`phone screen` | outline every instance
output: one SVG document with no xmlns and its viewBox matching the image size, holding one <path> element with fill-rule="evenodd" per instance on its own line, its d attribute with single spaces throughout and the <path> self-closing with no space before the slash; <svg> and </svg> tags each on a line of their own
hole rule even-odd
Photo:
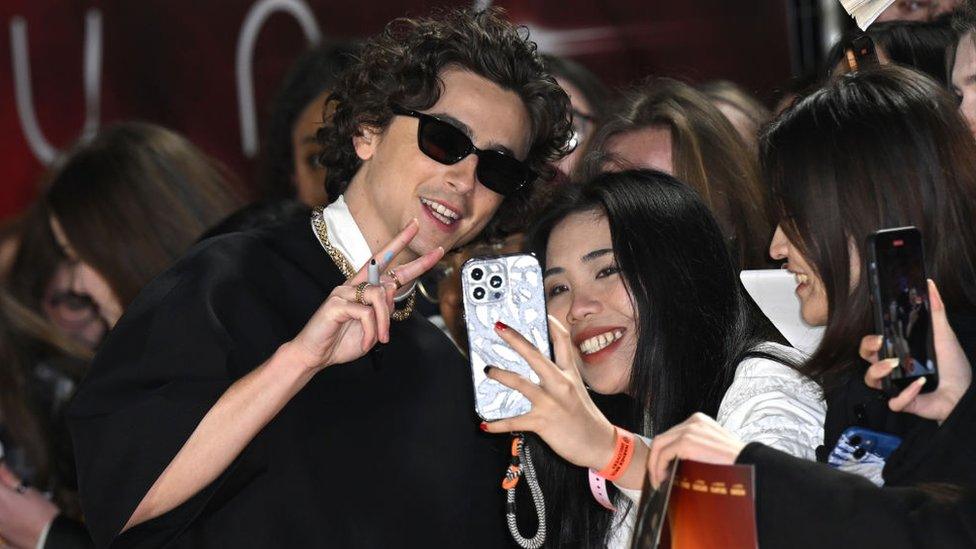
<svg viewBox="0 0 976 549">
<path fill-rule="evenodd" d="M 882 358 L 899 358 L 900 364 L 891 373 L 889 380 L 899 391 L 921 376 L 931 376 L 924 389 L 933 390 L 936 384 L 936 367 L 932 336 L 930 306 L 924 264 L 924 257 L 920 232 L 914 228 L 903 228 L 876 232 L 873 236 L 873 257 L 869 266 L 873 279 L 876 322 L 878 319 L 883 337 Z"/>
<path fill-rule="evenodd" d="M 866 34 L 853 39 L 849 47 L 846 52 L 847 56 L 849 71 L 855 71 L 862 70 L 879 66 L 879 61 L 876 49 L 872 38 Z"/>
</svg>

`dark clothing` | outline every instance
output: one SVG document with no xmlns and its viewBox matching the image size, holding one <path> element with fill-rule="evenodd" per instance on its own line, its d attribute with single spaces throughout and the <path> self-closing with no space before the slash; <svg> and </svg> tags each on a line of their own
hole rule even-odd
<svg viewBox="0 0 976 549">
<path fill-rule="evenodd" d="M 803 460 L 756 443 L 750 443 L 739 455 L 736 463 L 756 465 L 757 520 L 760 546 L 765 548 L 794 547 L 883 547 L 887 549 L 923 547 L 976 547 L 976 491 L 970 488 L 939 486 L 917 487 L 877 487 L 862 477 Z M 923 462 L 905 464 L 914 469 L 913 476 L 922 480 L 935 480 L 940 476 L 965 475 L 965 464 L 971 469 L 976 461 L 976 437 L 973 432 L 976 421 L 976 386 L 972 385 L 934 436 L 929 447 L 918 453 Z"/>
<path fill-rule="evenodd" d="M 867 364 L 854 373 L 844 383 L 826 393 L 827 408 L 824 443 L 817 451 L 818 460 L 824 462 L 843 431 L 852 426 L 858 426 L 902 437 L 902 444 L 887 460 L 883 474 L 886 486 L 907 486 L 923 482 L 946 482 L 976 488 L 976 468 L 972 457 L 957 450 L 959 433 L 949 434 L 951 430 L 940 429 L 936 422 L 905 413 L 894 413 L 888 407 L 889 398 L 883 392 L 866 387 L 863 378 Z M 976 364 L 976 315 L 949 315 L 949 320 L 971 364 Z M 976 433 L 976 425 L 960 434 L 966 437 Z M 941 456 L 937 460 L 930 456 Z"/>
<path fill-rule="evenodd" d="M 800 459 L 758 443 L 749 443 L 740 454 L 737 463 L 754 465 L 756 469 L 756 504 L 759 547 L 767 548 L 882 547 L 886 549 L 917 548 L 951 548 L 976 546 L 976 498 L 970 491 L 951 498 L 943 498 L 932 492 L 917 488 L 880 488 L 860 476 L 836 470 L 825 465 Z"/>
<path fill-rule="evenodd" d="M 44 545 L 44 549 L 87 549 L 93 547 L 89 534 L 84 525 L 63 515 L 58 515 L 53 521 Z"/>
<path fill-rule="evenodd" d="M 343 547 L 496 547 L 508 545 L 501 480 L 507 464 L 506 440 L 479 432 L 469 365 L 440 331 L 418 316 L 391 325 L 391 343 L 354 362 L 331 367 L 318 374 L 282 410 L 217 480 L 174 510 L 117 535 L 139 502 L 221 394 L 234 382 L 268 359 L 280 345 L 294 337 L 334 288 L 345 281 L 312 234 L 307 216 L 275 226 L 225 235 L 204 242 L 144 289 L 106 340 L 68 413 L 75 443 L 83 508 L 96 546 Z"/>
</svg>

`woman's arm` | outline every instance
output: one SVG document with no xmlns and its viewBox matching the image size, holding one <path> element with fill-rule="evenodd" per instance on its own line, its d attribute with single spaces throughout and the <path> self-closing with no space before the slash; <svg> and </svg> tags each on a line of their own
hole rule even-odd
<svg viewBox="0 0 976 549">
<path fill-rule="evenodd" d="M 616 444 L 615 428 L 591 400 L 579 372 L 580 356 L 565 327 L 550 315 L 549 326 L 556 361 L 550 360 L 520 334 L 504 325 L 496 326 L 496 331 L 505 342 L 522 357 L 539 376 L 539 385 L 513 372 L 497 368 L 489 368 L 488 377 L 520 392 L 532 402 L 532 410 L 521 416 L 481 424 L 484 430 L 494 433 L 519 432 L 526 431 L 536 433 L 560 456 L 576 465 L 598 471 L 604 468 L 614 456 Z M 643 485 L 646 470 L 642 465 L 647 458 L 649 447 L 640 437 L 635 437 L 634 452 L 629 467 L 614 482 L 622 487 L 640 489 Z"/>
<path fill-rule="evenodd" d="M 739 364 L 733 381 L 722 400 L 716 419 L 723 426 L 745 442 L 758 442 L 804 459 L 815 460 L 815 451 L 823 442 L 823 428 L 826 412 L 826 406 L 820 387 L 791 367 L 771 359 L 758 357 L 748 359 Z"/>
<path fill-rule="evenodd" d="M 822 464 L 802 460 L 757 443 L 745 446 L 735 463 L 755 465 L 757 494 L 756 507 L 759 538 L 761 546 L 780 547 L 842 545 L 856 547 L 971 547 L 976 545 L 976 501 L 971 493 L 956 489 L 880 488 L 863 478 L 831 468 Z"/>
</svg>

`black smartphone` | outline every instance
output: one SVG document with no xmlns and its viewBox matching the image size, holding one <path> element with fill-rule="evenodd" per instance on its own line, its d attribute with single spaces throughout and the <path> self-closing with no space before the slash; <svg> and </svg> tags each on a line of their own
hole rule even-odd
<svg viewBox="0 0 976 549">
<path fill-rule="evenodd" d="M 931 392 L 939 385 L 932 329 L 931 315 L 921 233 L 914 226 L 880 230 L 869 236 L 867 265 L 877 333 L 884 336 L 879 358 L 899 358 L 899 364 L 883 382 L 884 390 L 894 396 L 921 376 L 927 378 L 921 392 Z"/>
<path fill-rule="evenodd" d="M 846 51 L 848 64 L 849 68 L 851 72 L 876 67 L 880 65 L 880 63 L 873 39 L 867 35 L 862 35 L 852 40 Z"/>
</svg>

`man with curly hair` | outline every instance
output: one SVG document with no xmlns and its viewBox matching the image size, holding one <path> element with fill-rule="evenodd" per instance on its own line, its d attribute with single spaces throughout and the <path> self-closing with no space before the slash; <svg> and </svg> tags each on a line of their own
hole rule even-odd
<svg viewBox="0 0 976 549">
<path fill-rule="evenodd" d="M 505 21 L 498 10 L 482 12 L 455 11 L 430 19 L 399 19 L 366 44 L 329 97 L 335 109 L 331 123 L 320 132 L 333 203 L 307 217 L 248 232 L 230 234 L 205 241 L 141 292 L 101 349 L 69 412 L 84 510 L 96 546 L 393 547 L 407 546 L 494 547 L 508 545 L 500 480 L 505 469 L 507 453 L 477 428 L 469 365 L 438 329 L 412 311 L 413 280 L 449 250 L 479 237 L 503 234 L 524 214 L 528 189 L 563 152 L 570 135 L 568 99 L 546 72 L 525 32 Z"/>
</svg>

